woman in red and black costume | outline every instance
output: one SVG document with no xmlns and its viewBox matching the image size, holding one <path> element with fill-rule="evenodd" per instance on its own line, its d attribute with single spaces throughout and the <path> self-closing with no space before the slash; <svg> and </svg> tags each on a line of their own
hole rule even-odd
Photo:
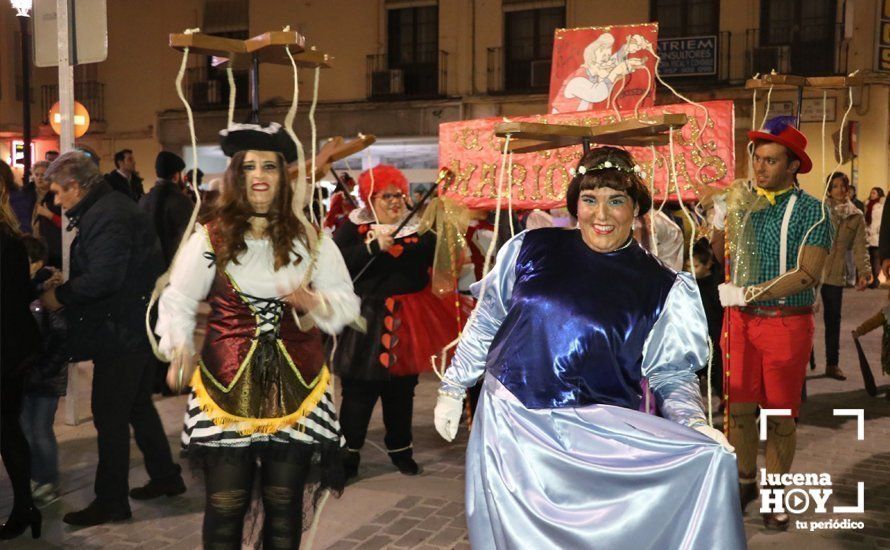
<svg viewBox="0 0 890 550">
<path fill-rule="evenodd" d="M 262 538 L 264 548 L 299 548 L 304 521 L 304 498 L 313 505 L 321 487 L 338 493 L 344 486 L 341 439 L 330 391 L 330 375 L 326 366 L 321 333 L 335 334 L 358 316 L 359 304 L 340 253 L 331 240 L 312 226 L 303 225 L 293 207 L 294 190 L 288 181 L 287 164 L 297 159 L 296 146 L 279 126 L 236 125 L 221 133 L 223 152 L 231 157 L 221 194 L 208 218 L 186 241 L 173 262 L 169 284 L 159 301 L 159 352 L 171 360 L 167 381 L 175 389 L 192 385 L 182 437 L 183 454 L 204 470 L 206 497 L 203 537 L 205 548 L 242 548 L 242 531 L 256 478 L 259 482 L 264 515 Z M 206 335 L 197 358 L 193 340 L 198 304 L 204 299 L 210 304 Z"/>
<path fill-rule="evenodd" d="M 377 400 L 381 400 L 386 434 L 384 439 L 391 461 L 404 475 L 417 475 L 421 469 L 413 459 L 412 424 L 414 392 L 419 373 L 431 370 L 430 358 L 457 336 L 457 314 L 431 293 L 429 272 L 433 262 L 436 238 L 431 232 L 419 234 L 417 222 L 409 223 L 394 236 L 393 232 L 407 215 L 404 199 L 408 191 L 408 183 L 404 175 L 394 166 L 379 165 L 359 175 L 359 195 L 366 206 L 350 212 L 348 219 L 333 236 L 352 276 L 355 290 L 362 300 L 361 312 L 367 323 L 367 331 L 362 333 L 347 327 L 338 341 L 334 359 L 334 367 L 342 382 L 341 426 L 348 450 L 345 466 L 347 478 L 357 475 L 361 449 L 365 440 L 369 421 Z M 366 269 L 372 258 L 379 255 Z"/>
</svg>

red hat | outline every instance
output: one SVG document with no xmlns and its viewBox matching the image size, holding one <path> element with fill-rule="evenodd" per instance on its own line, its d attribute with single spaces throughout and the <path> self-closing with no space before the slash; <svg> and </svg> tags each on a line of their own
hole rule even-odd
<svg viewBox="0 0 890 550">
<path fill-rule="evenodd" d="M 359 194 L 363 202 L 368 205 L 371 194 L 381 191 L 391 185 L 395 185 L 404 194 L 408 194 L 408 181 L 402 172 L 394 166 L 381 164 L 363 172 L 358 178 Z M 372 184 L 371 173 L 373 170 L 373 191 Z"/>
<path fill-rule="evenodd" d="M 781 144 L 791 151 L 800 160 L 800 166 L 798 173 L 804 174 L 810 172 L 812 168 L 812 162 L 805 151 L 807 144 L 807 139 L 801 132 L 794 127 L 795 117 L 783 116 L 773 118 L 765 124 L 762 131 L 748 131 L 747 135 L 750 141 L 767 141 Z"/>
</svg>

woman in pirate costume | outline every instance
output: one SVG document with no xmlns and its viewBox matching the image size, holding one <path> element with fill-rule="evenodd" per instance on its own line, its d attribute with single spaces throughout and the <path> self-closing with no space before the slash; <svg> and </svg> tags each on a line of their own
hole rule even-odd
<svg viewBox="0 0 890 550">
<path fill-rule="evenodd" d="M 457 312 L 446 307 L 445 302 L 431 294 L 429 270 L 434 258 L 436 237 L 430 232 L 419 235 L 417 223 L 410 223 L 393 236 L 394 231 L 406 215 L 404 198 L 408 191 L 408 181 L 396 167 L 380 165 L 361 174 L 359 178 L 359 193 L 365 207 L 351 211 L 349 218 L 334 235 L 354 282 L 357 294 L 362 298 L 361 312 L 368 325 L 364 334 L 347 327 L 337 345 L 334 361 L 336 372 L 341 377 L 343 397 L 340 416 L 348 453 L 345 467 L 347 478 L 357 475 L 361 449 L 364 443 L 371 414 L 378 398 L 382 401 L 386 445 L 391 461 L 405 475 L 416 475 L 421 470 L 413 458 L 411 430 L 414 392 L 420 372 L 431 370 L 431 358 L 457 335 Z"/>
<path fill-rule="evenodd" d="M 169 285 L 161 295 L 157 328 L 160 352 L 172 359 L 167 383 L 180 388 L 194 370 L 193 334 L 198 303 L 206 299 L 211 307 L 204 344 L 190 384 L 192 388 L 182 436 L 183 453 L 205 470 L 206 500 L 203 533 L 205 547 L 240 548 L 245 514 L 251 501 L 254 478 L 259 478 L 264 513 L 263 542 L 265 548 L 298 548 L 302 531 L 304 492 L 321 488 L 342 491 L 343 483 L 339 427 L 328 390 L 330 375 L 324 364 L 321 333 L 335 334 L 358 315 L 358 302 L 340 253 L 331 240 L 321 234 L 314 241 L 294 214 L 292 187 L 288 185 L 286 164 L 297 158 L 295 145 L 276 123 L 268 127 L 237 125 L 221 133 L 223 151 L 231 157 L 222 192 L 209 219 L 188 238 L 174 263 Z"/>
</svg>

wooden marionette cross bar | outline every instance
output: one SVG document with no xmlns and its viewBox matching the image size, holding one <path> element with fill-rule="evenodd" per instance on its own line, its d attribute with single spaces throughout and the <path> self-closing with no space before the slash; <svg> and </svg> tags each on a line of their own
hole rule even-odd
<svg viewBox="0 0 890 550">
<path fill-rule="evenodd" d="M 344 143 L 343 138 L 338 136 L 330 139 L 325 143 L 317 154 L 315 163 L 316 167 L 315 180 L 321 179 L 328 171 L 330 165 L 337 161 L 357 153 L 367 148 L 376 141 L 376 136 L 370 135 L 359 134 L 357 138 Z M 289 176 L 293 179 L 298 177 L 298 163 L 290 163 L 288 167 Z M 305 162 L 305 169 L 306 175 L 310 173 L 312 165 L 312 160 L 308 158 Z"/>
<path fill-rule="evenodd" d="M 775 74 L 766 74 L 756 78 L 748 79 L 745 84 L 746 89 L 770 89 L 779 90 L 786 89 L 790 90 L 805 87 L 807 82 L 807 78 L 795 75 Z"/>
<path fill-rule="evenodd" d="M 289 49 L 297 67 L 306 68 L 330 68 L 332 57 L 312 48 L 307 51 L 305 47 L 306 40 L 304 36 L 294 31 L 271 31 L 243 40 L 219 37 L 198 33 L 170 34 L 170 46 L 180 51 L 188 49 L 190 53 L 209 55 L 227 59 L 233 69 L 248 68 L 250 72 L 251 122 L 259 123 L 259 67 L 261 63 L 267 63 L 290 66 L 291 61 L 285 48 Z"/>
<path fill-rule="evenodd" d="M 844 90 L 849 88 L 863 85 L 864 80 L 861 76 L 856 75 L 852 76 L 839 76 L 817 77 L 807 77 L 807 87 L 821 89 L 840 89 Z"/>
<path fill-rule="evenodd" d="M 240 40 L 197 33 L 189 34 L 171 34 L 169 38 L 170 46 L 180 51 L 189 48 L 189 52 L 228 59 L 235 67 L 248 67 L 252 57 L 258 58 L 261 63 L 269 63 L 283 65 L 291 65 L 283 46 L 288 46 L 298 67 L 305 68 L 330 68 L 333 57 L 317 50 L 313 47 L 306 49 L 304 36 L 292 31 L 275 31 L 261 34 L 245 40 Z"/>
<path fill-rule="evenodd" d="M 795 75 L 769 74 L 757 78 L 746 80 L 746 89 L 761 90 L 759 89 L 786 90 L 794 89 L 797 93 L 796 126 L 800 130 L 803 93 L 805 88 L 809 88 L 825 90 L 844 90 L 854 86 L 860 86 L 865 82 L 861 75 L 841 76 L 813 77 L 804 77 Z"/>
<path fill-rule="evenodd" d="M 187 47 L 190 53 L 221 57 L 231 59 L 240 55 L 244 55 L 248 54 L 246 45 L 243 40 L 213 36 L 199 33 L 194 33 L 190 34 L 169 34 L 169 45 L 173 48 L 179 51 L 184 51 Z"/>
<path fill-rule="evenodd" d="M 590 144 L 623 146 L 667 145 L 669 141 L 667 132 L 672 129 L 680 129 L 687 123 L 688 117 L 684 114 L 665 114 L 647 117 L 645 121 L 632 119 L 610 124 L 586 126 L 524 122 L 506 122 L 498 124 L 495 128 L 495 136 L 502 137 L 511 136 L 509 151 L 516 153 L 525 153 L 578 145 L 589 147 Z"/>
<path fill-rule="evenodd" d="M 296 35 L 297 39 L 301 41 L 298 48 L 290 48 L 295 64 L 301 68 L 330 68 L 333 57 L 318 51 L 314 46 L 305 50 L 305 38 L 298 34 L 291 31 L 268 32 L 245 40 L 245 44 L 249 53 L 255 53 L 261 63 L 269 63 L 289 66 L 291 62 L 283 46 L 291 46 L 293 42 L 293 35 Z"/>
<path fill-rule="evenodd" d="M 778 90 L 804 88 L 827 89 L 846 89 L 851 87 L 864 85 L 866 79 L 862 75 L 842 76 L 806 77 L 794 75 L 771 74 L 747 80 L 745 85 L 746 89 L 771 89 Z"/>
<path fill-rule="evenodd" d="M 323 69 L 331 68 L 332 67 L 331 63 L 334 57 L 318 51 L 312 46 L 309 50 L 293 55 L 296 66 L 303 68 L 312 68 L 319 67 Z"/>
</svg>

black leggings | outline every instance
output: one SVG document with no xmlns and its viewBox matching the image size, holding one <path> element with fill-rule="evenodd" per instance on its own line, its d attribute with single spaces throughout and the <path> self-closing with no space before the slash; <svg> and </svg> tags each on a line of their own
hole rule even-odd
<svg viewBox="0 0 890 550">
<path fill-rule="evenodd" d="M 823 309 L 825 332 L 826 364 L 836 366 L 839 364 L 839 349 L 843 293 L 844 287 L 824 284 L 821 287 L 821 295 L 823 303 Z"/>
<path fill-rule="evenodd" d="M 250 504 L 254 478 L 257 471 L 256 461 L 230 462 L 221 459 L 218 463 L 205 466 L 206 500 L 203 527 L 203 544 L 205 549 L 240 549 L 245 515 Z M 303 513 L 303 493 L 309 466 L 308 456 L 305 461 L 277 461 L 263 457 L 260 469 L 264 519 L 262 536 L 264 549 L 298 549 L 301 541 Z"/>
<path fill-rule="evenodd" d="M 14 375 L 10 373 L 4 373 L 0 378 L 0 454 L 10 479 L 13 491 L 13 511 L 27 509 L 33 506 L 33 502 L 30 487 L 30 450 L 20 423 L 24 394 L 25 378 L 26 374 Z"/>
</svg>

